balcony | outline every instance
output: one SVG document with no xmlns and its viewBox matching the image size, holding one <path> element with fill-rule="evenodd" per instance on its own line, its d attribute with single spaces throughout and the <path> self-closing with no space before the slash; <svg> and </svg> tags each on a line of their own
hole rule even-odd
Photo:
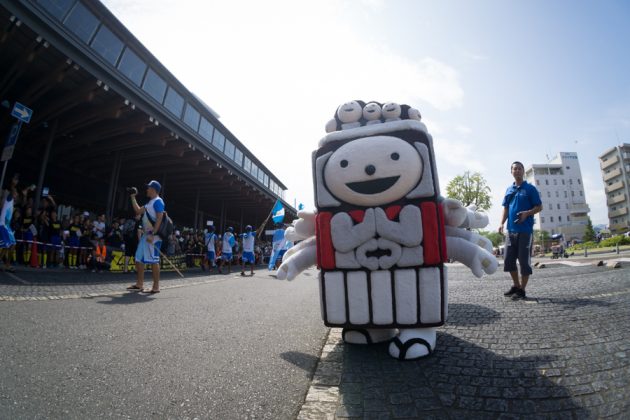
<svg viewBox="0 0 630 420">
<path fill-rule="evenodd" d="M 621 175 L 622 173 L 621 168 L 617 168 L 613 170 L 612 170 L 608 173 L 603 175 L 603 179 L 605 182 L 616 177 Z"/>
<path fill-rule="evenodd" d="M 623 180 L 620 180 L 606 187 L 605 190 L 608 193 L 612 192 L 624 187 L 624 183 Z"/>
<path fill-rule="evenodd" d="M 611 158 L 605 161 L 600 162 L 600 168 L 603 170 L 618 162 L 619 162 L 619 157 L 616 155 Z"/>
<path fill-rule="evenodd" d="M 609 218 L 613 218 L 621 216 L 628 214 L 628 208 L 624 206 L 624 207 L 619 208 L 616 210 L 608 212 L 608 216 Z"/>
<path fill-rule="evenodd" d="M 627 221 L 623 221 L 625 222 L 615 224 L 611 224 L 609 227 L 610 231 L 614 234 L 619 233 L 624 233 L 630 229 L 630 223 Z"/>
<path fill-rule="evenodd" d="M 609 206 L 622 202 L 626 200 L 626 195 L 624 192 L 623 194 L 610 198 L 607 201 L 607 205 Z"/>
<path fill-rule="evenodd" d="M 580 203 L 576 204 L 572 204 L 570 210 L 571 215 L 584 214 L 586 215 L 590 210 L 589 206 L 587 204 L 583 203 Z"/>
</svg>

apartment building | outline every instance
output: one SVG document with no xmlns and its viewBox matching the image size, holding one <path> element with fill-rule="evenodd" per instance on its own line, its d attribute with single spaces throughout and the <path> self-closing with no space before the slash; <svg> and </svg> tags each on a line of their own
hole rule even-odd
<svg viewBox="0 0 630 420">
<path fill-rule="evenodd" d="M 630 143 L 624 143 L 607 150 L 599 157 L 602 178 L 604 183 L 608 209 L 609 227 L 611 233 L 624 233 L 630 230 Z"/>
<path fill-rule="evenodd" d="M 526 169 L 525 178 L 529 183 L 536 186 L 540 194 L 543 205 L 543 209 L 535 219 L 534 229 L 544 230 L 551 234 L 563 234 L 566 241 L 577 240 L 582 240 L 587 223 L 590 209 L 586 201 L 579 160 L 576 152 L 561 152 L 545 164 L 534 164 Z"/>
</svg>

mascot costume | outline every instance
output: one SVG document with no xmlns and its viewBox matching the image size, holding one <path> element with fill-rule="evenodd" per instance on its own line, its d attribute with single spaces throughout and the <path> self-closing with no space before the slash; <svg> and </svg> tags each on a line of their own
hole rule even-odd
<svg viewBox="0 0 630 420">
<path fill-rule="evenodd" d="M 320 289 L 322 314 L 326 326 L 343 328 L 343 341 L 353 344 L 367 344 L 390 341 L 389 354 L 400 360 L 413 360 L 432 354 L 436 345 L 436 327 L 443 325 L 447 317 L 447 268 L 444 264 L 449 258 L 463 263 L 478 277 L 495 272 L 498 264 L 489 240 L 468 229 L 485 227 L 489 222 L 486 214 L 464 207 L 458 200 L 441 198 L 432 141 L 417 109 L 395 103 L 351 101 L 338 107 L 334 118 L 326 126 L 326 134 L 313 154 L 313 173 L 317 212 L 299 211 L 298 218 L 286 232 L 287 239 L 300 242 L 287 252 L 278 273 L 278 278 L 292 280 L 301 272 L 316 263 L 320 271 Z"/>
</svg>

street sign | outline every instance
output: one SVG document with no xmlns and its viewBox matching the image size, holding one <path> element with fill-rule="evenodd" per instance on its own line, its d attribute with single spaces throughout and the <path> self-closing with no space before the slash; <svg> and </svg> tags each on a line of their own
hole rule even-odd
<svg viewBox="0 0 630 420">
<path fill-rule="evenodd" d="M 19 102 L 15 102 L 14 106 L 11 113 L 12 116 L 25 123 L 29 123 L 31 119 L 33 112 L 32 110 Z"/>
<path fill-rule="evenodd" d="M 0 158 L 0 161 L 5 162 L 12 158 L 13 153 L 19 134 L 22 123 L 20 120 L 12 125 L 11 129 L 8 136 Z"/>
</svg>

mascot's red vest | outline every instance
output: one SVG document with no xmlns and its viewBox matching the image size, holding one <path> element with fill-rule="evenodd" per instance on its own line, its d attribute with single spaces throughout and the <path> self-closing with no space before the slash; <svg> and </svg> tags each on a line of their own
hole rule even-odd
<svg viewBox="0 0 630 420">
<path fill-rule="evenodd" d="M 447 261 L 443 211 L 442 206 L 430 201 L 419 203 L 422 215 L 424 264 L 422 266 L 429 266 L 441 264 Z M 328 270 L 336 269 L 335 250 L 332 241 L 330 222 L 335 213 L 329 212 L 319 212 L 316 218 L 317 261 L 319 269 Z M 386 208 L 385 213 L 390 220 L 397 218 L 402 206 L 398 205 L 394 205 Z M 348 212 L 355 223 L 362 223 L 364 215 L 364 210 L 352 210 Z"/>
</svg>

